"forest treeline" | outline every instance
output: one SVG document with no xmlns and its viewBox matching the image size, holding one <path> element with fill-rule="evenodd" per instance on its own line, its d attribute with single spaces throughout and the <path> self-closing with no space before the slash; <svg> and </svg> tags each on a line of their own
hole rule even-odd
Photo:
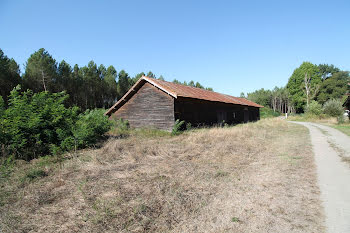
<svg viewBox="0 0 350 233">
<path fill-rule="evenodd" d="M 350 77 L 348 71 L 343 71 L 333 65 L 323 64 L 316 65 L 309 62 L 303 62 L 299 67 L 295 69 L 288 82 L 285 87 L 276 87 L 271 90 L 260 89 L 250 93 L 248 93 L 246 97 L 243 92 L 241 95 L 253 101 L 266 107 L 269 107 L 275 111 L 286 113 L 303 113 L 312 101 L 315 101 L 321 105 L 323 105 L 329 100 L 337 100 L 344 101 L 347 93 L 350 93 Z"/>
<path fill-rule="evenodd" d="M 77 64 L 73 66 L 62 60 L 59 64 L 46 50 L 42 48 L 30 55 L 25 65 L 23 73 L 21 73 L 19 66 L 14 59 L 7 57 L 0 48 L 0 73 L 1 95 L 4 100 L 6 105 L 8 100 L 8 96 L 13 88 L 20 84 L 23 90 L 29 89 L 36 93 L 43 91 L 47 91 L 54 93 L 64 91 L 70 96 L 65 103 L 69 106 L 78 106 L 81 110 L 99 108 L 108 108 L 116 101 L 122 97 L 136 81 L 144 75 L 153 78 L 164 80 L 162 74 L 158 77 L 150 71 L 147 73 L 141 72 L 132 77 L 124 70 L 117 71 L 115 67 L 111 66 L 97 65 L 94 61 L 90 61 L 86 66 L 80 67 Z M 333 65 L 324 64 L 316 65 L 309 62 L 303 62 L 293 73 L 284 87 L 276 87 L 271 90 L 260 89 L 242 96 L 247 98 L 257 103 L 279 112 L 298 113 L 304 112 L 309 103 L 314 100 L 323 105 L 328 99 L 342 99 L 347 92 L 350 92 L 349 85 L 350 80 L 348 71 L 343 71 Z M 176 79 L 172 82 L 210 90 L 213 88 L 206 88 L 198 82 L 191 81 L 182 83 Z"/>
<path fill-rule="evenodd" d="M 99 108 L 107 108 L 124 95 L 137 80 L 143 76 L 164 80 L 162 74 L 158 77 L 150 71 L 147 73 L 141 72 L 132 77 L 124 70 L 117 71 L 114 66 L 97 65 L 94 61 L 90 61 L 86 66 L 80 68 L 77 64 L 72 66 L 63 60 L 59 63 L 44 49 L 42 48 L 30 55 L 26 63 L 25 68 L 22 75 L 19 66 L 14 59 L 7 57 L 0 48 L 0 73 L 1 95 L 7 105 L 9 93 L 20 83 L 22 90 L 31 90 L 35 93 L 46 91 L 53 93 L 64 91 L 70 96 L 66 101 L 67 106 L 78 106 L 81 110 Z M 197 82 L 192 81 L 182 83 L 175 79 L 173 82 L 195 87 L 211 90 L 213 88 L 206 88 Z"/>
</svg>

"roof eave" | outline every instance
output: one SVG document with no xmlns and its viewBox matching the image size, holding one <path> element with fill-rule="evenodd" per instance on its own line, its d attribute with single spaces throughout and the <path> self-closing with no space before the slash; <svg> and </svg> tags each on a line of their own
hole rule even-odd
<svg viewBox="0 0 350 233">
<path fill-rule="evenodd" d="M 122 101 L 126 101 L 126 98 L 133 93 L 140 84 L 140 83 L 145 80 L 142 78 L 140 78 L 129 90 L 124 96 L 120 99 L 110 108 L 103 114 L 106 115 L 110 116 L 113 112 L 114 111 L 118 110 L 118 106 L 122 103 L 124 102 Z"/>
<path fill-rule="evenodd" d="M 162 86 L 162 85 L 154 81 L 150 78 L 145 76 L 142 76 L 130 89 L 127 93 L 110 108 L 106 111 L 104 115 L 112 116 L 111 115 L 111 114 L 119 109 L 127 100 L 129 96 L 134 94 L 141 85 L 143 85 L 143 82 L 147 82 L 166 93 L 176 99 L 179 97 L 177 96 L 181 97 L 194 98 L 192 97 L 179 95 L 175 92 L 174 91 L 170 91 L 166 86 Z M 222 101 L 207 100 L 207 101 L 218 102 L 233 104 L 244 106 L 251 107 L 263 108 L 264 106 L 255 103 L 251 101 L 247 101 L 252 103 L 251 104 L 243 103 L 245 102 L 239 100 L 237 97 L 232 97 L 239 103 L 235 103 Z M 193 99 L 205 100 L 207 99 L 195 98 Z M 219 94 L 221 93 L 216 93 Z"/>
</svg>

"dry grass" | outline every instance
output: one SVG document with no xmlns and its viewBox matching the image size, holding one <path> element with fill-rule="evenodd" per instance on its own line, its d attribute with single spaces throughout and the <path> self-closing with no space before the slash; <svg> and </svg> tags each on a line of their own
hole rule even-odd
<svg viewBox="0 0 350 233">
<path fill-rule="evenodd" d="M 320 203 L 313 157 L 307 129 L 278 119 L 267 119 L 259 122 L 232 127 L 194 130 L 175 137 L 168 136 L 147 138 L 136 136 L 107 142 L 101 149 L 82 151 L 80 155 L 59 164 L 38 166 L 39 161 L 34 161 L 30 164 L 22 164 L 12 175 L 1 181 L 0 202 L 0 231 L 9 232 L 192 232 L 324 232 L 324 218 Z M 34 166 L 44 170 L 47 175 L 32 179 L 23 179 Z"/>
</svg>

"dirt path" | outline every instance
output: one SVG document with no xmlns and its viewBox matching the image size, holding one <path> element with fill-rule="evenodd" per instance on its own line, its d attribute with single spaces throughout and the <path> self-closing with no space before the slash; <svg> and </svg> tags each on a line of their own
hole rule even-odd
<svg viewBox="0 0 350 233">
<path fill-rule="evenodd" d="M 335 129 L 319 124 L 304 122 L 292 122 L 303 125 L 309 129 L 314 150 L 318 176 L 318 180 L 321 192 L 321 197 L 325 211 L 326 217 L 326 224 L 329 232 L 350 232 L 350 137 Z"/>
</svg>

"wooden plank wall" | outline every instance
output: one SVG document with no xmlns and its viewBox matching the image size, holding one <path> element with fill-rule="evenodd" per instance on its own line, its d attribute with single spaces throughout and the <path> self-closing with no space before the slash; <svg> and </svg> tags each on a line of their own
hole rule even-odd
<svg viewBox="0 0 350 233">
<path fill-rule="evenodd" d="M 174 98 L 165 93 L 152 85 L 148 83 L 145 83 L 124 105 L 111 115 L 112 118 L 120 119 L 121 118 L 128 120 L 131 127 L 136 128 L 147 127 L 160 129 L 164 130 L 171 131 L 173 127 L 175 119 L 174 118 Z"/>
</svg>

